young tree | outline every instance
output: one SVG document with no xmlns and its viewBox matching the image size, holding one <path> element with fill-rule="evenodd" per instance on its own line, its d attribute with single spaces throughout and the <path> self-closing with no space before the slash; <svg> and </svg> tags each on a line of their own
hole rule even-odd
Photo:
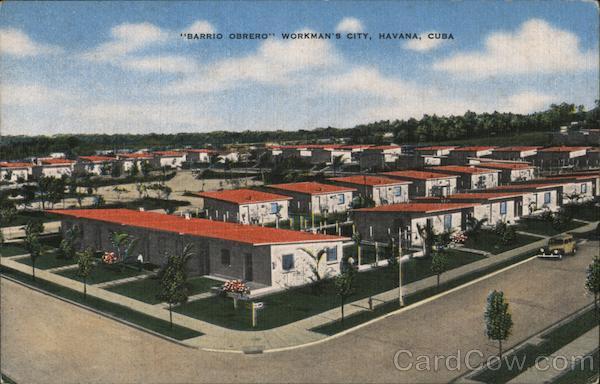
<svg viewBox="0 0 600 384">
<path fill-rule="evenodd" d="M 498 341 L 499 345 L 499 357 L 502 358 L 502 341 L 507 339 L 510 335 L 513 324 L 512 317 L 509 311 L 509 305 L 504 296 L 504 292 L 495 290 L 490 293 L 487 299 L 487 305 L 485 313 L 486 329 L 486 334 L 489 339 Z"/>
<path fill-rule="evenodd" d="M 587 291 L 594 295 L 594 300 L 595 310 L 598 322 L 600 322 L 600 261 L 600 257 L 595 257 L 593 262 L 589 265 L 587 271 L 587 275 L 585 285 Z"/>
<path fill-rule="evenodd" d="M 121 162 L 115 162 L 112 164 L 111 171 L 111 176 L 115 178 L 117 178 L 121 176 L 123 171 L 123 167 Z"/>
<path fill-rule="evenodd" d="M 92 270 L 94 266 L 94 252 L 92 248 L 88 247 L 83 251 L 77 253 L 77 258 L 78 268 L 77 273 L 83 280 L 83 288 L 84 286 L 83 294 L 85 300 L 87 293 L 87 279 Z"/>
<path fill-rule="evenodd" d="M 78 241 L 81 233 L 77 226 L 73 226 L 66 231 L 60 243 L 59 248 L 61 257 L 67 259 L 72 259 L 76 254 L 76 250 L 78 246 Z"/>
<path fill-rule="evenodd" d="M 187 302 L 188 297 L 187 278 L 186 265 L 189 259 L 194 255 L 192 244 L 186 244 L 181 254 L 172 254 L 168 255 L 166 264 L 163 269 L 159 272 L 159 276 L 161 291 L 157 296 L 160 300 L 167 302 L 169 306 L 170 324 L 172 329 L 173 322 L 172 317 L 172 306 L 175 304 L 182 304 Z"/>
<path fill-rule="evenodd" d="M 152 170 L 152 166 L 149 161 L 143 161 L 141 164 L 141 171 L 144 177 L 148 176 Z"/>
<path fill-rule="evenodd" d="M 135 160 L 132 164 L 131 169 L 130 167 L 129 172 L 130 176 L 134 177 L 139 175 L 140 170 L 139 169 L 138 163 Z"/>
<path fill-rule="evenodd" d="M 337 171 L 341 168 L 344 163 L 344 159 L 343 155 L 338 155 L 340 156 L 335 156 L 332 160 L 332 166 L 333 174 L 334 178 L 337 174 Z"/>
<path fill-rule="evenodd" d="M 41 243 L 39 239 L 39 235 L 43 232 L 43 223 L 35 221 L 31 221 L 26 225 L 25 232 L 25 247 L 29 253 L 32 264 L 32 278 L 35 282 L 35 265 L 37 258 L 41 255 L 42 247 Z"/>
<path fill-rule="evenodd" d="M 449 261 L 445 252 L 441 251 L 437 251 L 433 253 L 431 263 L 431 270 L 437 277 L 437 288 L 439 289 L 440 282 L 440 278 L 441 274 L 442 274 L 448 270 Z"/>
<path fill-rule="evenodd" d="M 340 274 L 336 276 L 334 282 L 337 293 L 340 297 L 341 301 L 341 321 L 344 322 L 344 305 L 346 300 L 354 291 L 354 287 L 355 277 L 356 271 L 351 265 Z"/>
</svg>

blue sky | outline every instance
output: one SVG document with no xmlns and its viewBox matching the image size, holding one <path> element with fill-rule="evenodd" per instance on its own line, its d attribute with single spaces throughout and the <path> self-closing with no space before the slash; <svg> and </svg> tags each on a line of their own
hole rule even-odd
<svg viewBox="0 0 600 384">
<path fill-rule="evenodd" d="M 445 1 L 363 2 L 355 1 L 257 2 L 5 2 L 0 9 L 1 134 L 200 132 L 215 130 L 241 130 L 310 129 L 321 126 L 347 127 L 374 120 L 417 117 L 427 114 L 462 114 L 467 110 L 529 112 L 545 109 L 551 103 L 566 101 L 591 107 L 598 97 L 598 7 L 592 2 L 575 1 L 455 2 Z M 282 40 L 279 34 L 303 31 L 343 33 L 340 40 Z M 229 40 L 226 35 L 233 33 L 274 33 L 276 37 L 265 40 Z M 180 32 L 223 33 L 223 40 L 183 40 Z M 378 33 L 417 32 L 421 40 L 378 40 Z M 427 32 L 452 33 L 454 40 L 427 39 Z M 346 33 L 370 33 L 372 40 L 348 40 Z"/>
</svg>

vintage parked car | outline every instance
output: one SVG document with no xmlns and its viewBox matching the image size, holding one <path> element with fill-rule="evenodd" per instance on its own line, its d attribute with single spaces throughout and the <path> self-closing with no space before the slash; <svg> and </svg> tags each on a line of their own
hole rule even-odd
<svg viewBox="0 0 600 384">
<path fill-rule="evenodd" d="M 557 258 L 562 259 L 562 257 L 568 254 L 575 254 L 577 249 L 576 246 L 576 242 L 572 234 L 563 234 L 551 238 L 548 242 L 547 246 L 540 249 L 540 255 L 537 257 L 548 258 Z"/>
</svg>

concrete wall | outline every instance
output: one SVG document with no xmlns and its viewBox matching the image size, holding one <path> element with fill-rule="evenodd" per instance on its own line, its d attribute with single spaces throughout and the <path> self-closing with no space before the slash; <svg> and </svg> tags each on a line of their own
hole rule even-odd
<svg viewBox="0 0 600 384">
<path fill-rule="evenodd" d="M 513 199 L 508 200 L 503 200 L 506 204 L 506 214 L 500 214 L 502 201 L 484 202 L 480 203 L 480 205 L 475 206 L 473 210 L 473 217 L 479 220 L 487 218 L 486 225 L 492 226 L 499 222 L 505 222 L 512 225 L 519 218 L 516 214 L 517 202 Z"/>
<path fill-rule="evenodd" d="M 331 277 L 339 274 L 343 253 L 342 241 L 328 242 L 303 244 L 275 245 L 271 246 L 272 257 L 271 270 L 271 278 L 273 287 L 283 288 L 310 283 L 314 275 L 310 267 L 315 265 L 314 261 L 302 248 L 309 250 L 315 255 L 321 250 L 327 248 L 337 248 L 337 260 L 328 262 L 325 254 L 319 264 L 319 270 L 322 276 Z M 294 268 L 288 271 L 283 270 L 282 263 L 283 255 L 290 255 L 294 255 Z"/>
<path fill-rule="evenodd" d="M 456 193 L 458 188 L 458 178 L 446 178 L 442 179 L 431 179 L 425 181 L 425 195 L 418 195 L 427 197 L 445 195 L 445 196 Z"/>
<path fill-rule="evenodd" d="M 400 184 L 396 185 L 388 185 L 374 186 L 371 190 L 371 197 L 374 201 L 377 206 L 385 204 L 393 204 L 407 202 L 409 201 L 409 184 Z M 399 189 L 399 196 L 397 194 Z"/>
<path fill-rule="evenodd" d="M 342 213 L 348 211 L 352 202 L 353 192 L 341 192 L 339 193 L 335 193 L 315 195 L 311 195 L 311 201 L 312 211 L 316 214 L 323 214 L 326 209 L 328 213 Z M 343 203 L 339 204 L 339 195 L 343 195 Z"/>
<path fill-rule="evenodd" d="M 289 200 L 279 200 L 271 202 L 265 202 L 249 204 L 239 204 L 208 198 L 204 198 L 204 208 L 207 212 L 207 217 L 211 218 L 215 220 L 232 222 L 246 224 L 254 224 L 271 223 L 276 222 L 277 218 L 276 214 L 271 213 L 271 203 L 276 203 L 280 206 L 279 217 L 280 220 L 289 220 L 289 215 L 288 210 L 289 204 Z"/>
<path fill-rule="evenodd" d="M 527 192 L 523 193 L 523 204 L 522 202 L 523 211 L 522 215 L 526 216 L 538 213 L 545 209 L 548 209 L 554 212 L 558 210 L 559 206 L 558 197 L 558 193 L 556 189 L 551 190 L 532 192 Z M 544 204 L 546 192 L 550 194 L 550 202 Z"/>
</svg>

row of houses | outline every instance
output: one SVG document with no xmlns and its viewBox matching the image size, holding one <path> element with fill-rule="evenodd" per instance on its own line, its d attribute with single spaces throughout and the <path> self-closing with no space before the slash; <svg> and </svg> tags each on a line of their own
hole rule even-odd
<svg viewBox="0 0 600 384">
<path fill-rule="evenodd" d="M 540 146 L 513 146 L 507 147 L 485 146 L 455 146 L 447 145 L 410 148 L 397 145 L 338 145 L 332 144 L 324 145 L 315 144 L 305 145 L 272 146 L 268 148 L 272 157 L 276 159 L 284 159 L 293 158 L 302 159 L 312 164 L 331 164 L 336 157 L 340 158 L 342 163 L 358 163 L 362 169 L 375 169 L 398 168 L 405 169 L 441 165 L 464 165 L 469 163 L 471 159 L 506 160 L 527 162 L 545 169 L 550 169 L 568 167 L 600 167 L 600 153 L 598 147 L 566 146 L 559 146 L 544 148 Z"/>
<path fill-rule="evenodd" d="M 74 173 L 84 173 L 96 175 L 110 174 L 111 169 L 115 166 L 121 166 L 124 172 L 128 172 L 134 167 L 140 169 L 145 162 L 153 168 L 165 168 L 180 169 L 185 163 L 194 164 L 210 163 L 212 157 L 217 156 L 222 160 L 227 159 L 234 162 L 240 160 L 236 152 L 221 153 L 208 149 L 188 149 L 175 151 L 161 151 L 134 153 L 120 153 L 114 156 L 100 155 L 80 156 L 75 159 L 69 159 L 62 157 L 49 157 L 33 159 L 29 162 L 0 162 L 0 180 L 17 182 L 21 180 L 25 181 L 43 176 L 59 178 L 65 175 L 69 176 Z"/>
</svg>

